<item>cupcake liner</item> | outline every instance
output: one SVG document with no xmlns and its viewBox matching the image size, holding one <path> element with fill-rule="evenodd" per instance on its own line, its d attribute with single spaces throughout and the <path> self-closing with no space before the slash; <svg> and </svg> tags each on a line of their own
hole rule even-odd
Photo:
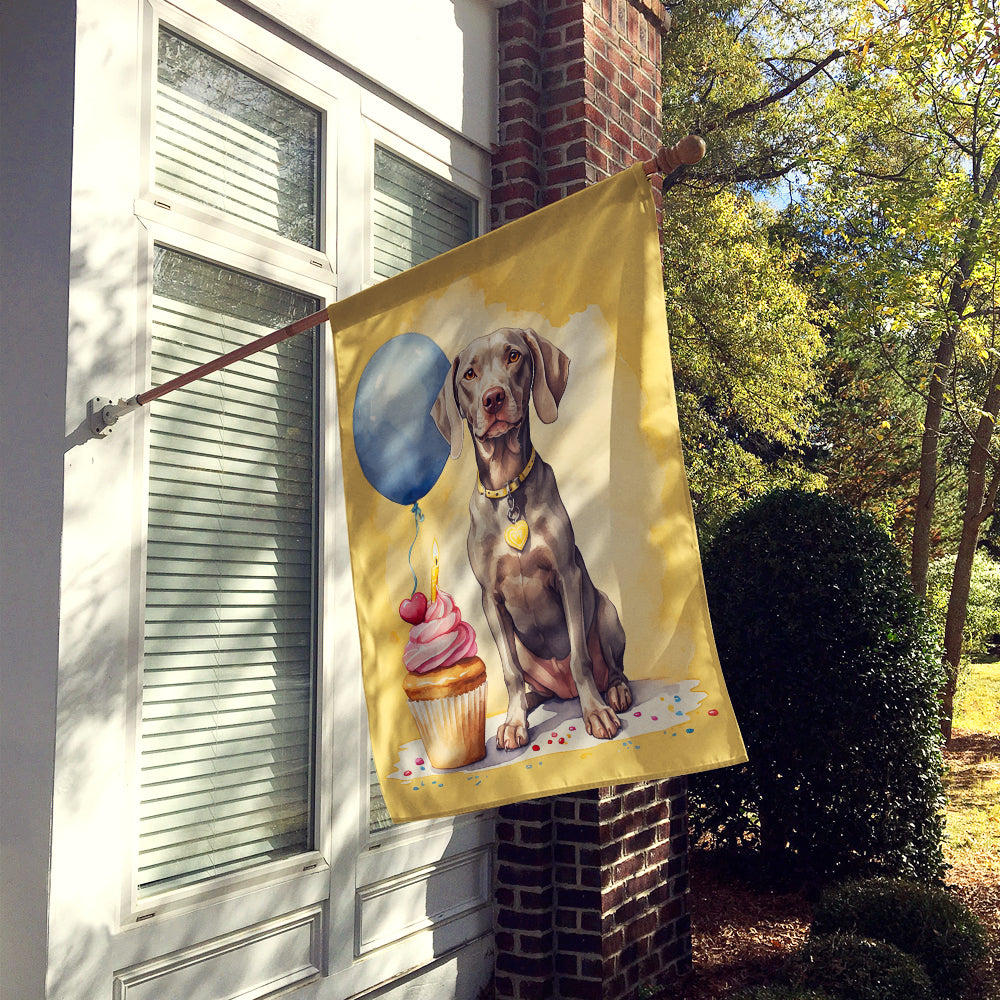
<svg viewBox="0 0 1000 1000">
<path fill-rule="evenodd" d="M 429 762 L 436 768 L 449 769 L 464 766 L 480 760 L 485 756 L 486 685 L 485 678 L 483 683 L 471 691 L 456 696 L 409 702 L 409 708 L 418 728 Z"/>
</svg>

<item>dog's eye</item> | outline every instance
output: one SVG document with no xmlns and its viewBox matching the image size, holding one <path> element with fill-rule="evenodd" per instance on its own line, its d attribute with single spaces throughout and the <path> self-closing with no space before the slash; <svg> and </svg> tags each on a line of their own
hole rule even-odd
<svg viewBox="0 0 1000 1000">
<path fill-rule="evenodd" d="M 469 381 L 473 380 L 476 376 L 475 370 L 471 367 L 464 372 L 463 376 L 464 380 Z"/>
<path fill-rule="evenodd" d="M 515 349 L 516 350 L 511 350 L 508 356 L 508 363 L 514 363 L 521 359 L 521 352 Z"/>
</svg>

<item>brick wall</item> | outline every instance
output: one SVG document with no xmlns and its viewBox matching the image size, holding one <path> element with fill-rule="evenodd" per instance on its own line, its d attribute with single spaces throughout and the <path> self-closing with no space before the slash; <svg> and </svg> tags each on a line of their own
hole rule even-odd
<svg viewBox="0 0 1000 1000">
<path fill-rule="evenodd" d="M 690 926 L 688 908 L 686 781 L 679 779 L 610 787 L 505 806 L 500 810 L 497 826 L 497 868 L 495 892 L 496 997 L 523 1000 L 578 998 L 585 1000 L 618 1000 L 632 995 L 639 986 L 680 976 L 690 968 Z"/>
<path fill-rule="evenodd" d="M 680 975 L 691 967 L 690 926 L 687 909 L 687 818 L 686 779 L 610 787 L 502 807 L 498 814 L 495 899 L 496 997 L 514 1000 L 624 1000 L 642 985 Z M 653 155 L 661 139 L 659 120 L 659 64 L 662 37 L 668 17 L 660 0 L 514 0 L 499 9 L 499 135 L 493 162 L 492 223 L 497 227 Z"/>
<path fill-rule="evenodd" d="M 661 0 L 515 0 L 499 9 L 499 135 L 493 162 L 492 222 L 496 227 L 653 155 L 661 139 L 659 67 L 662 35 L 668 18 Z"/>
</svg>

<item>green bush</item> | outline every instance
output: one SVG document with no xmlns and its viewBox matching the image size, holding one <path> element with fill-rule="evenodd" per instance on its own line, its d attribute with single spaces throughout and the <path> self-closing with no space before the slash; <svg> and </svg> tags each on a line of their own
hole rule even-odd
<svg viewBox="0 0 1000 1000">
<path fill-rule="evenodd" d="M 756 986 L 740 992 L 734 996 L 731 1000 L 838 1000 L 840 999 L 822 990 L 816 989 L 810 989 L 785 985 Z"/>
<path fill-rule="evenodd" d="M 796 960 L 792 975 L 799 985 L 810 988 L 817 987 L 835 995 L 838 1000 L 933 1000 L 934 994 L 928 974 L 918 960 L 890 944 L 847 934 L 838 934 L 811 938 Z"/>
<path fill-rule="evenodd" d="M 890 943 L 922 962 L 940 997 L 960 997 L 974 966 L 987 955 L 987 943 L 984 928 L 967 907 L 942 888 L 922 886 L 906 880 L 894 879 L 873 879 L 829 888 L 823 894 L 815 909 L 812 933 L 816 935 L 848 932 Z"/>
<path fill-rule="evenodd" d="M 830 497 L 791 490 L 773 492 L 737 514 L 720 531 L 705 555 L 704 569 L 714 629 L 726 680 L 748 749 L 749 763 L 691 778 L 693 828 L 696 835 L 711 833 L 719 846 L 749 851 L 754 867 L 812 877 L 886 874 L 932 880 L 943 874 L 943 792 L 937 694 L 943 680 L 940 658 L 921 602 L 915 597 L 899 556 L 888 536 L 867 516 Z"/>
<path fill-rule="evenodd" d="M 963 633 L 963 656 L 970 657 L 987 653 L 990 637 L 1000 633 L 1000 564 L 981 548 L 975 555 L 967 609 L 967 615 Z M 955 561 L 954 557 L 945 557 L 933 561 L 929 569 L 927 596 L 931 616 L 942 635 L 946 616 Z"/>
</svg>

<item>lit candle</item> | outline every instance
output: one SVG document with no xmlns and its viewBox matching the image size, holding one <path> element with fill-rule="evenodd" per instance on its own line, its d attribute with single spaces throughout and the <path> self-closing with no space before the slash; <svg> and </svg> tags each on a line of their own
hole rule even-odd
<svg viewBox="0 0 1000 1000">
<path fill-rule="evenodd" d="M 430 594 L 431 603 L 437 599 L 437 591 L 439 571 L 439 552 L 437 540 L 435 538 L 432 545 L 431 587 Z"/>
</svg>

